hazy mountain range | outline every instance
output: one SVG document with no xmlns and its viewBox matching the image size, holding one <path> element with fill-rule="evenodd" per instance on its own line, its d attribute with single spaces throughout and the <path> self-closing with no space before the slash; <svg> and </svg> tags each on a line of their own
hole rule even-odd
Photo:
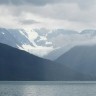
<svg viewBox="0 0 96 96">
<path fill-rule="evenodd" d="M 0 28 L 0 42 L 11 46 L 19 49 L 24 50 L 28 52 L 38 56 L 41 57 L 48 59 L 54 60 L 58 58 L 61 55 L 65 53 L 75 46 L 84 44 L 82 45 L 88 44 L 86 45 L 95 44 L 96 42 L 95 43 L 96 38 L 96 30 L 85 30 L 81 32 L 76 32 L 76 31 L 60 29 L 50 30 L 42 28 L 40 29 L 34 29 L 30 31 L 29 31 L 22 29 L 10 29 Z"/>
<path fill-rule="evenodd" d="M 59 29 L 54 30 L 42 29 L 34 29 L 30 31 L 29 31 L 22 29 L 10 29 L 0 28 L 0 80 L 34 80 L 38 81 L 43 80 L 69 80 L 67 81 L 74 80 L 96 80 L 96 69 L 95 71 L 96 65 L 96 30 L 85 30 L 79 33 L 79 32 L 69 30 Z"/>
</svg>

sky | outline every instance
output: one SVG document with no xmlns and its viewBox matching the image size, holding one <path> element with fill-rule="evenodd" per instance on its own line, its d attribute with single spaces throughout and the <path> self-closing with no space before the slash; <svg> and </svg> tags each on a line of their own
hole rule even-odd
<svg viewBox="0 0 96 96">
<path fill-rule="evenodd" d="M 28 29 L 41 28 L 56 29 L 60 28 L 65 29 L 75 30 L 80 31 L 86 29 L 96 29 L 96 0 L 0 0 L 0 27 L 9 28 L 21 28 Z"/>
</svg>

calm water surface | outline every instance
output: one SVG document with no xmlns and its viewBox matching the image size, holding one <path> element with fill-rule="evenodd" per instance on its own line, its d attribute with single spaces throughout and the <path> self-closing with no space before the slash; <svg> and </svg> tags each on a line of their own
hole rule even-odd
<svg viewBox="0 0 96 96">
<path fill-rule="evenodd" d="M 65 82 L 61 81 L 63 82 L 0 82 L 0 96 L 96 96 L 96 82 Z"/>
</svg>

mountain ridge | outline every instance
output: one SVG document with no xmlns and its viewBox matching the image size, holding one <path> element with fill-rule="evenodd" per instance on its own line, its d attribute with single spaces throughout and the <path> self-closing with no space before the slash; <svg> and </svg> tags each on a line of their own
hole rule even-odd
<svg viewBox="0 0 96 96">
<path fill-rule="evenodd" d="M 62 80 L 66 81 L 67 79 L 67 81 L 86 80 L 94 80 L 96 79 L 89 76 L 90 75 L 85 75 L 73 70 L 72 70 L 64 65 L 63 64 L 59 64 L 52 62 L 52 61 L 41 58 L 38 57 L 21 50 L 19 50 L 15 48 L 11 47 L 7 45 L 3 44 L 0 43 L 0 81 L 62 81 Z"/>
<path fill-rule="evenodd" d="M 82 73 L 86 74 L 90 74 L 92 77 L 96 77 L 96 68 L 95 70 L 96 66 L 96 45 L 94 45 L 88 46 L 84 45 L 82 46 L 77 46 L 73 48 L 61 56 L 57 59 L 56 58 L 56 62 L 64 64 L 66 66 L 70 67 L 72 69 L 77 70 Z"/>
</svg>

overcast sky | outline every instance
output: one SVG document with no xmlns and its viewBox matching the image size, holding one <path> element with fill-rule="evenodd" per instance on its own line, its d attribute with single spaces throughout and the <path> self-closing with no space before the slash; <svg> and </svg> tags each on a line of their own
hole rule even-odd
<svg viewBox="0 0 96 96">
<path fill-rule="evenodd" d="M 28 28 L 26 29 L 38 28 L 42 27 L 50 29 L 60 28 L 67 29 L 77 30 L 80 31 L 86 29 L 96 29 L 96 0 L 0 0 L 0 27 L 11 28 Z"/>
</svg>

